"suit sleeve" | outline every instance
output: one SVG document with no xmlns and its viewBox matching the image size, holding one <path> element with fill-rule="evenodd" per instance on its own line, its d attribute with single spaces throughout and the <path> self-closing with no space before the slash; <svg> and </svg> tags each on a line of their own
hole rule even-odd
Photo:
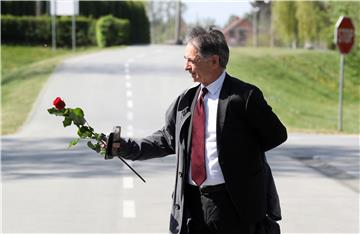
<svg viewBox="0 0 360 234">
<path fill-rule="evenodd" d="M 259 138 L 261 148 L 264 152 L 274 148 L 286 141 L 287 137 L 287 132 L 285 127 L 269 106 L 264 98 L 262 92 L 256 87 L 250 91 L 246 103 L 246 112 L 248 120 L 254 128 Z"/>
<path fill-rule="evenodd" d="M 166 156 L 175 153 L 175 130 L 176 114 L 176 110 L 178 99 L 171 104 L 166 113 L 165 124 L 162 129 L 157 131 L 151 135 L 142 139 L 124 138 L 121 139 L 120 150 L 117 155 L 126 159 L 135 160 L 143 160 L 160 157 Z"/>
</svg>

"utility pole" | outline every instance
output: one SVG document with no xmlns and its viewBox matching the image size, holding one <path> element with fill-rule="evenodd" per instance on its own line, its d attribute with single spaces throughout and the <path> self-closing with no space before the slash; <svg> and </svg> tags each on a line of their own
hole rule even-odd
<svg viewBox="0 0 360 234">
<path fill-rule="evenodd" d="M 57 8 L 57 4 L 56 0 L 51 0 L 51 13 L 52 17 L 51 15 L 52 23 L 52 51 L 55 52 L 56 50 L 56 16 Z"/>
<path fill-rule="evenodd" d="M 180 38 L 181 22 L 181 1 L 179 0 L 176 3 L 176 7 L 175 30 L 175 43 L 178 44 L 182 44 L 182 42 Z"/>
<path fill-rule="evenodd" d="M 253 47 L 258 47 L 258 13 L 260 9 L 259 7 L 253 7 L 253 23 L 252 21 L 253 25 Z"/>
<path fill-rule="evenodd" d="M 41 14 L 41 4 L 40 0 L 37 0 L 35 3 L 35 14 L 36 16 L 40 16 Z"/>
</svg>

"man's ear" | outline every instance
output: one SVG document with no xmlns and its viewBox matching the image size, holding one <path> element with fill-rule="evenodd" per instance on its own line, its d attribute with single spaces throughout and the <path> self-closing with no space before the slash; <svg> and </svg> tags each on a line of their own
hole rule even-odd
<svg viewBox="0 0 360 234">
<path fill-rule="evenodd" d="M 214 55 L 211 57 L 211 61 L 212 65 L 219 65 L 219 56 L 218 55 Z"/>
</svg>

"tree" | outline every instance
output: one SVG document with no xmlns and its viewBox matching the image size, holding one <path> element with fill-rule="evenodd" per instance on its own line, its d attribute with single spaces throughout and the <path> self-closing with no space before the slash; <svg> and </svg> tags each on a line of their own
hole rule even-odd
<svg viewBox="0 0 360 234">
<path fill-rule="evenodd" d="M 318 32 L 318 24 L 317 15 L 318 13 L 316 7 L 316 2 L 310 1 L 300 1 L 296 2 L 296 16 L 300 42 L 304 43 L 305 47 L 313 44 L 315 39 Z"/>
<path fill-rule="evenodd" d="M 279 35 L 287 44 L 291 44 L 293 48 L 297 48 L 298 38 L 298 30 L 297 25 L 298 23 L 296 17 L 295 18 L 296 12 L 296 2 L 290 1 L 285 1 L 283 2 L 277 1 L 272 3 L 272 6 L 273 18 L 276 30 Z"/>
<path fill-rule="evenodd" d="M 152 42 L 154 43 L 175 42 L 175 31 L 176 3 L 175 1 L 149 1 L 147 4 L 147 11 L 149 16 L 151 28 Z M 181 18 L 180 38 L 184 38 L 184 32 L 185 32 L 184 28 L 186 27 L 183 18 Z M 185 12 L 186 8 L 185 4 L 181 3 L 181 12 Z"/>
</svg>

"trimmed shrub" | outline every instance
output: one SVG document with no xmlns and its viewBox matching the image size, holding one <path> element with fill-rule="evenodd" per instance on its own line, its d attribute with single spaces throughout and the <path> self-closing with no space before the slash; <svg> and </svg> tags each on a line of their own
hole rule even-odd
<svg viewBox="0 0 360 234">
<path fill-rule="evenodd" d="M 95 34 L 95 30 L 96 20 L 89 18 L 83 17 L 79 16 L 81 17 L 76 17 L 76 45 L 81 46 L 96 45 Z M 64 16 L 57 19 L 57 44 L 61 46 L 72 46 L 72 17 Z"/>
<path fill-rule="evenodd" d="M 97 21 L 96 26 L 96 33 L 97 45 L 100 47 L 106 47 L 114 45 L 117 45 L 128 44 L 129 42 L 130 25 L 129 20 L 125 19 L 120 19 L 116 18 L 111 15 L 106 16 L 102 17 Z"/>
<path fill-rule="evenodd" d="M 131 25 L 130 30 L 130 34 L 129 43 L 134 44 L 146 44 L 150 43 L 150 23 L 146 13 L 145 3 L 140 1 L 80 1 L 80 14 L 86 16 L 90 16 L 95 18 L 99 18 L 106 15 L 112 15 L 117 18 L 122 19 L 128 19 Z"/>
<path fill-rule="evenodd" d="M 46 16 L 37 17 L 29 16 L 21 16 L 1 15 L 1 42 L 5 44 L 28 44 L 32 45 L 39 44 L 52 44 L 52 37 L 51 18 Z M 95 20 L 90 18 L 82 17 L 76 17 L 76 45 L 81 46 L 96 45 L 95 36 Z M 58 46 L 65 46 L 72 47 L 72 42 L 71 33 L 72 21 L 71 17 L 58 17 L 56 21 L 56 37 Z"/>
<path fill-rule="evenodd" d="M 37 43 L 47 44 L 51 43 L 51 20 L 47 17 L 17 16 L 5 15 L 1 15 L 1 42 L 7 44 L 5 43 L 18 44 L 39 44 Z"/>
<path fill-rule="evenodd" d="M 104 1 L 97 0 L 93 1 L 79 1 L 79 15 L 96 19 L 97 19 L 103 16 L 110 15 L 120 19 L 128 19 L 131 23 L 129 43 L 134 44 L 146 44 L 150 43 L 150 24 L 146 12 L 144 1 Z M 1 11 L 3 15 L 15 15 L 20 16 L 25 15 L 30 16 L 34 16 L 36 12 L 36 1 L 1 1 Z M 40 5 L 40 14 L 49 14 L 50 2 L 42 0 L 38 2 Z M 94 36 L 94 44 L 96 40 Z"/>
</svg>

